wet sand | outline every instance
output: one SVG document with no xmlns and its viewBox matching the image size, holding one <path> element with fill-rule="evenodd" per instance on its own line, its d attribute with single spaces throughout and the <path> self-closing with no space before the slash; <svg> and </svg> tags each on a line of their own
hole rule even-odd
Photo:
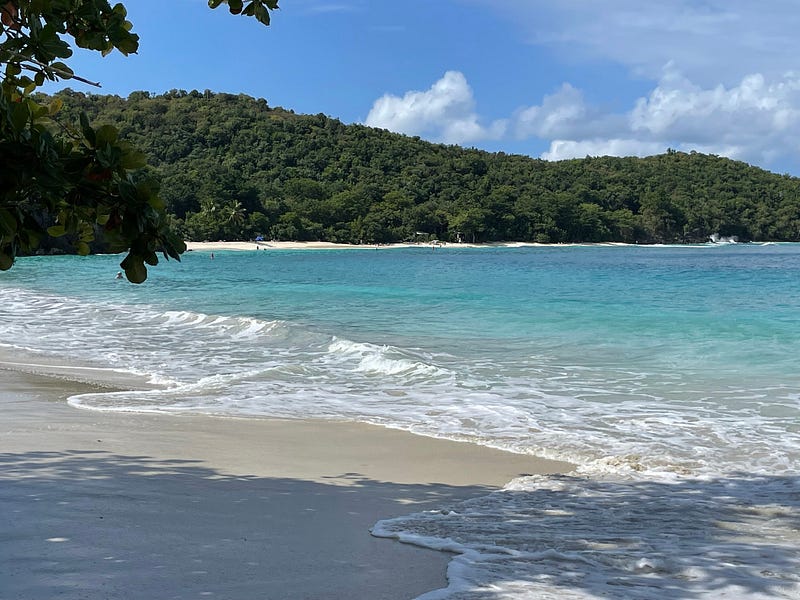
<svg viewBox="0 0 800 600">
<path fill-rule="evenodd" d="M 230 600 L 260 598 L 399 599 L 412 597 L 446 585 L 445 571 L 449 555 L 370 536 L 369 529 L 377 520 L 442 507 L 493 490 L 523 473 L 564 472 L 571 465 L 512 454 L 470 444 L 435 439 L 354 423 L 103 413 L 72 408 L 64 400 L 70 395 L 91 389 L 81 383 L 0 368 L 0 515 L 1 597 L 28 600 L 96 598 L 223 598 Z"/>
</svg>

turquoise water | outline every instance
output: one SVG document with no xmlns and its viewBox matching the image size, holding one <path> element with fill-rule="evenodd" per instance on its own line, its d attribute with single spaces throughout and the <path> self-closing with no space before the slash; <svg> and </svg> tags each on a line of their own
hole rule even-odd
<svg viewBox="0 0 800 600">
<path fill-rule="evenodd" d="M 573 478 L 538 478 L 516 482 L 507 490 L 517 511 L 538 511 L 535 497 L 589 497 L 570 526 L 593 543 L 569 550 L 559 547 L 562 529 L 538 513 L 534 530 L 529 517 L 499 515 L 496 495 L 467 509 L 471 530 L 462 530 L 455 517 L 416 517 L 380 525 L 376 532 L 436 547 L 446 538 L 464 553 L 446 596 L 471 597 L 465 590 L 490 581 L 510 597 L 660 597 L 667 580 L 686 597 L 714 596 L 708 566 L 664 560 L 686 545 L 698 556 L 700 544 L 659 543 L 675 534 L 665 520 L 649 523 L 653 512 L 689 519 L 662 504 L 664 488 L 714 498 L 694 529 L 738 505 L 781 507 L 796 519 L 784 528 L 757 510 L 742 527 L 750 538 L 767 535 L 778 547 L 796 548 L 798 489 L 795 478 L 800 452 L 800 246 L 790 244 L 675 247 L 584 246 L 486 249 L 442 248 L 238 252 L 188 253 L 181 263 L 159 264 L 143 287 L 114 279 L 119 256 L 25 258 L 0 278 L 1 344 L 24 356 L 134 372 L 164 387 L 152 391 L 86 395 L 70 400 L 82 408 L 357 420 L 572 461 L 580 466 Z M 726 589 L 730 597 L 799 597 L 796 552 L 761 565 L 771 576 L 738 570 Z M 608 550 L 606 537 L 621 536 L 613 505 L 602 500 L 633 491 L 641 500 L 643 530 L 632 533 L 650 545 L 616 544 L 616 554 Z M 529 529 L 545 547 L 485 550 L 488 528 L 493 537 L 521 539 Z M 584 585 L 558 583 L 565 564 L 586 559 Z M 602 587 L 626 574 L 635 574 L 634 592 Z M 754 551 L 739 545 L 726 551 L 745 565 Z M 762 578 L 779 583 L 748 589 Z M 730 482 L 736 483 L 737 502 L 730 502 Z M 598 527 L 597 522 L 615 523 L 612 532 Z M 619 488 L 598 490 L 598 482 Z"/>
</svg>

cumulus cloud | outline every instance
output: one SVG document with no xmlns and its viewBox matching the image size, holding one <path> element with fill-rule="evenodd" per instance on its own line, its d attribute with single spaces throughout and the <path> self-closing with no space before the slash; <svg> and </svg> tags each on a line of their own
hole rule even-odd
<svg viewBox="0 0 800 600">
<path fill-rule="evenodd" d="M 403 97 L 387 94 L 375 101 L 366 119 L 367 125 L 412 135 L 420 135 L 436 141 L 462 144 L 480 140 L 497 139 L 504 133 L 505 125 L 501 120 L 486 126 L 481 125 L 475 109 L 476 105 L 472 90 L 463 74 L 457 71 L 449 71 L 426 91 L 409 91 Z"/>
<path fill-rule="evenodd" d="M 739 84 L 729 88 L 719 85 L 704 90 L 679 74 L 668 72 L 648 97 L 639 99 L 629 118 L 633 131 L 644 130 L 660 136 L 667 132 L 701 142 L 706 139 L 717 140 L 723 137 L 746 138 L 755 134 L 761 135 L 779 132 L 797 126 L 800 103 L 800 76 L 790 73 L 768 82 L 762 74 L 753 74 L 744 77 Z"/>
<path fill-rule="evenodd" d="M 534 137 L 545 139 L 580 137 L 614 136 L 624 124 L 624 118 L 619 115 L 605 113 L 587 104 L 582 91 L 565 82 L 555 93 L 544 96 L 540 105 L 535 105 L 519 109 L 510 120 L 509 131 L 519 139 Z"/>
<path fill-rule="evenodd" d="M 796 156 L 800 137 L 800 74 L 790 73 L 769 79 L 762 74 L 752 74 L 744 77 L 735 85 L 728 87 L 721 85 L 705 88 L 694 84 L 680 74 L 669 72 L 646 98 L 640 98 L 629 114 L 630 130 L 643 138 L 679 140 L 679 146 L 741 159 L 767 166 L 780 155 Z"/>
<path fill-rule="evenodd" d="M 546 160 L 554 161 L 575 158 L 582 158 L 588 156 L 646 156 L 664 152 L 667 147 L 657 142 L 650 142 L 633 139 L 591 139 L 589 140 L 553 140 L 550 144 L 550 149 L 542 153 L 540 157 Z"/>
<path fill-rule="evenodd" d="M 668 147 L 716 154 L 767 166 L 778 157 L 797 154 L 800 135 L 800 74 L 790 73 L 769 80 L 762 74 L 747 75 L 734 86 L 701 87 L 673 69 L 668 69 L 655 88 L 646 97 L 638 98 L 624 118 L 626 123 L 616 129 L 616 135 L 599 138 L 594 133 L 592 123 L 587 120 L 583 131 L 578 123 L 573 124 L 574 135 L 564 139 L 552 139 L 549 150 L 543 154 L 542 158 L 557 159 L 595 155 L 644 155 L 662 152 Z"/>
<path fill-rule="evenodd" d="M 428 90 L 408 92 L 402 97 L 386 95 L 375 102 L 366 124 L 453 143 L 477 142 L 501 139 L 538 141 L 550 146 L 540 157 L 550 160 L 602 155 L 643 156 L 664 152 L 668 147 L 716 154 L 767 166 L 781 157 L 798 155 L 800 145 L 800 73 L 788 73 L 771 79 L 760 73 L 744 76 L 736 85 L 703 87 L 670 66 L 649 94 L 633 101 L 627 112 L 611 113 L 590 105 L 580 90 L 568 83 L 542 98 L 540 103 L 521 108 L 508 118 L 482 127 L 473 93 L 463 74 L 453 71 L 447 73 Z"/>
<path fill-rule="evenodd" d="M 541 105 L 533 106 L 521 110 L 516 116 L 514 129 L 517 137 L 524 138 L 532 135 L 543 138 L 552 137 L 566 134 L 585 121 L 588 108 L 585 103 L 581 92 L 566 82 L 557 92 L 551 95 L 545 96 Z"/>
</svg>

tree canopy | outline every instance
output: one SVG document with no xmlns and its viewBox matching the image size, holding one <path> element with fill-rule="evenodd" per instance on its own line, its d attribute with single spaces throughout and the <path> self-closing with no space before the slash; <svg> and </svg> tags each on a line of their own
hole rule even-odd
<svg viewBox="0 0 800 600">
<path fill-rule="evenodd" d="M 47 236 L 66 236 L 79 254 L 89 253 L 89 244 L 100 233 L 111 252 L 128 252 L 121 265 L 130 281 L 138 283 L 146 279 L 148 265 L 158 264 L 157 252 L 177 260 L 185 249 L 182 239 L 169 228 L 157 180 L 146 168 L 146 155 L 119 134 L 116 128 L 108 124 L 94 126 L 84 114 L 70 121 L 60 116 L 61 100 L 34 98 L 32 94 L 46 81 L 73 79 L 93 83 L 75 74 L 65 62 L 72 56 L 74 46 L 107 54 L 115 50 L 127 55 L 136 52 L 140 44 L 122 3 L 112 6 L 105 0 L 0 0 L 0 157 L 3 167 L 0 171 L 0 271 L 11 268 L 18 253 L 33 253 Z M 212 9 L 226 3 L 231 13 L 251 16 L 268 25 L 270 21 L 269 10 L 278 9 L 277 0 L 208 0 Z"/>
<path fill-rule="evenodd" d="M 152 174 L 161 180 L 163 200 L 177 230 L 191 240 L 271 239 L 377 243 L 435 238 L 448 241 L 618 242 L 703 242 L 714 234 L 749 240 L 800 241 L 800 180 L 713 155 L 672 151 L 646 158 L 600 157 L 551 162 L 525 157 L 438 144 L 359 125 L 347 125 L 324 115 L 299 115 L 245 95 L 175 90 L 158 96 L 136 91 L 126 98 L 65 91 L 57 96 L 68 115 L 88 114 L 94 123 L 111 125 L 150 157 Z"/>
</svg>

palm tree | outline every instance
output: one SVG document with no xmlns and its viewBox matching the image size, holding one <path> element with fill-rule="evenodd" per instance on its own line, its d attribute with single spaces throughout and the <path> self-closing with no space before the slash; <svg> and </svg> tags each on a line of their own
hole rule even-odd
<svg viewBox="0 0 800 600">
<path fill-rule="evenodd" d="M 239 200 L 234 200 L 225 207 L 224 215 L 227 232 L 234 238 L 241 238 L 242 234 L 242 228 L 246 219 L 246 210 Z"/>
</svg>

